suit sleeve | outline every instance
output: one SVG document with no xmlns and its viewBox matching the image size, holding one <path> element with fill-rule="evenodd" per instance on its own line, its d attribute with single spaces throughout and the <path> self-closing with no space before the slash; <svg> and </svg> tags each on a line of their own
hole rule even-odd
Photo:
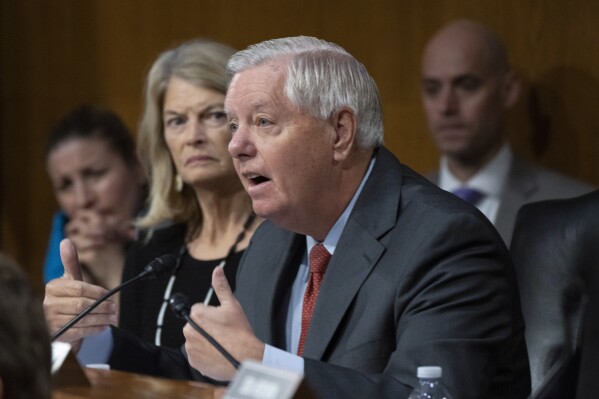
<svg viewBox="0 0 599 399">
<path fill-rule="evenodd" d="M 225 385 L 225 383 L 213 380 L 204 376 L 189 365 L 186 352 L 183 346 L 179 349 L 156 346 L 141 339 L 117 327 L 111 327 L 113 339 L 113 349 L 109 361 L 110 367 L 114 369 L 164 378 L 168 378 L 182 380 L 191 380 L 198 381 L 215 385 Z"/>
<path fill-rule="evenodd" d="M 144 374 L 154 376 L 186 380 L 190 380 L 194 377 L 191 368 L 181 350 L 170 348 L 158 347 L 142 340 L 127 332 L 115 327 L 111 327 L 113 336 L 113 349 L 109 361 L 110 367 L 119 370 Z"/>
</svg>

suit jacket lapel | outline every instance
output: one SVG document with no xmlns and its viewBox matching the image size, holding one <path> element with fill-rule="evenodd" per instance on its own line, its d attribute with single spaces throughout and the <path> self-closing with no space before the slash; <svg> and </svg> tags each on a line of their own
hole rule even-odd
<svg viewBox="0 0 599 399">
<path fill-rule="evenodd" d="M 514 224 L 514 217 L 522 205 L 527 202 L 537 189 L 536 175 L 533 170 L 522 160 L 515 155 L 514 156 L 504 191 L 503 192 L 495 223 L 496 228 L 502 237 L 507 240 L 508 246 Z"/>
<path fill-rule="evenodd" d="M 312 317 L 310 329 L 305 343 L 304 356 L 310 358 L 321 359 L 332 339 L 338 327 L 363 283 L 386 249 L 379 241 L 381 236 L 393 228 L 397 221 L 402 180 L 401 167 L 398 161 L 385 148 L 379 148 L 374 168 L 349 218 L 326 272 Z"/>
</svg>

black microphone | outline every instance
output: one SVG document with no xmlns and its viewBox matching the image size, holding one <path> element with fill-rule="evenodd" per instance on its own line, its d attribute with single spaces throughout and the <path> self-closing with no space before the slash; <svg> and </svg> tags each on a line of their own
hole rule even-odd
<svg viewBox="0 0 599 399">
<path fill-rule="evenodd" d="M 167 254 L 153 260 L 152 262 L 145 266 L 144 270 L 134 277 L 114 288 L 109 291 L 81 312 L 74 318 L 53 334 L 51 336 L 51 341 L 54 341 L 99 305 L 117 292 L 136 281 L 143 279 L 151 279 L 168 273 L 174 269 L 177 258 L 173 255 Z"/>
<path fill-rule="evenodd" d="M 228 360 L 232 364 L 235 369 L 239 369 L 240 363 L 210 335 L 190 318 L 190 312 L 191 306 L 187 297 L 180 293 L 174 293 L 169 300 L 170 308 L 177 317 L 186 321 L 199 333 L 212 344 L 211 345 L 218 350 L 220 354 Z"/>
</svg>

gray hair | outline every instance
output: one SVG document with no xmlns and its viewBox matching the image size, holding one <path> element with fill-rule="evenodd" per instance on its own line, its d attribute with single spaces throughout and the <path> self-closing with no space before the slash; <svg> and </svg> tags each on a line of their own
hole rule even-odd
<svg viewBox="0 0 599 399">
<path fill-rule="evenodd" d="M 276 59 L 290 57 L 284 90 L 292 104 L 317 118 L 325 120 L 338 111 L 346 107 L 353 111 L 357 120 L 357 143 L 360 148 L 373 148 L 383 144 L 383 125 L 381 105 L 376 84 L 363 65 L 339 45 L 312 37 L 298 36 L 271 40 L 252 45 L 232 56 L 227 65 L 229 80 L 236 74 L 248 69 Z"/>
</svg>

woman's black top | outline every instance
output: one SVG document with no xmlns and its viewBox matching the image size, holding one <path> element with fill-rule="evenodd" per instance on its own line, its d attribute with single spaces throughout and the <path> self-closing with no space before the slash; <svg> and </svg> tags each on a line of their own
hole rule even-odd
<svg viewBox="0 0 599 399">
<path fill-rule="evenodd" d="M 155 342 L 158 315 L 171 274 L 152 279 L 139 281 L 123 289 L 120 302 L 119 327 L 151 343 Z M 156 258 L 165 254 L 179 255 L 184 244 L 185 226 L 181 224 L 155 230 L 149 242 L 141 239 L 134 243 L 128 252 L 123 273 L 123 281 L 138 275 L 146 265 Z M 181 293 L 187 296 L 192 304 L 203 301 L 211 285 L 212 270 L 224 259 L 204 260 L 193 259 L 186 250 L 181 257 L 180 263 L 173 288 L 170 294 Z M 179 348 L 185 341 L 182 330 L 186 322 L 175 317 L 168 307 L 164 317 L 161 338 L 161 346 Z M 232 289 L 235 290 L 235 278 L 237 270 L 243 251 L 233 253 L 225 266 L 225 274 Z M 217 295 L 213 295 L 210 304 L 218 305 Z"/>
</svg>

